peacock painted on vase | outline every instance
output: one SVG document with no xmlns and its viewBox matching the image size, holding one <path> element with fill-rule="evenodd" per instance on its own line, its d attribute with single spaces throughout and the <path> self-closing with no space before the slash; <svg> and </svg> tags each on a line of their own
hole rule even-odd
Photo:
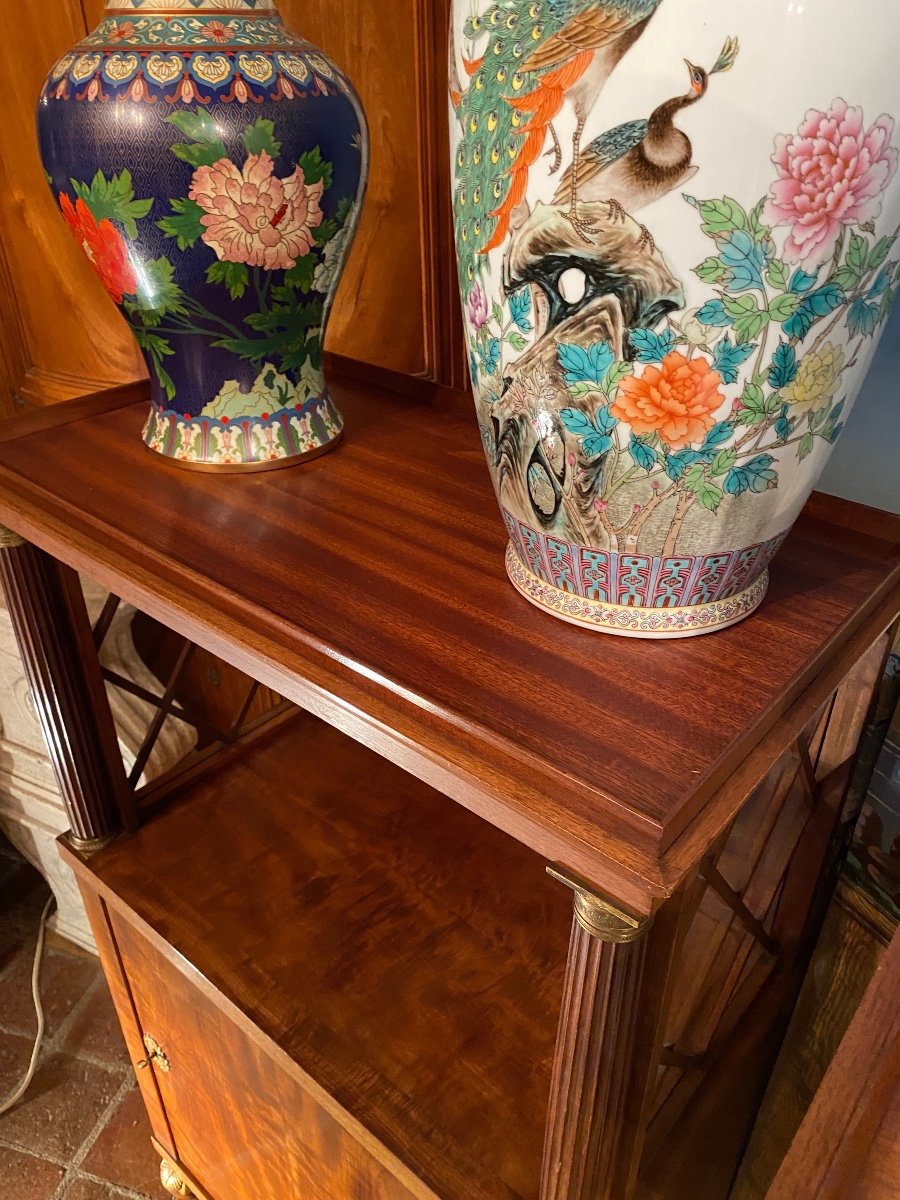
<svg viewBox="0 0 900 1200">
<path fill-rule="evenodd" d="M 676 126 L 675 119 L 679 113 L 702 100 L 707 93 L 712 76 L 732 69 L 739 52 L 738 38 L 728 37 L 717 59 L 709 71 L 686 60 L 689 76 L 689 90 L 660 104 L 647 119 L 626 122 L 600 135 L 585 148 L 563 177 L 552 203 L 559 206 L 576 193 L 582 201 L 606 203 L 614 216 L 624 219 L 625 213 L 633 214 L 676 188 L 683 187 L 699 169 L 692 163 L 693 147 L 687 135 Z M 651 244 L 653 239 L 643 226 L 641 244 Z"/>
<path fill-rule="evenodd" d="M 529 171 L 542 154 L 549 135 L 552 139 L 553 172 L 562 166 L 562 154 L 553 124 L 568 99 L 578 119 L 573 144 L 572 166 L 577 173 L 583 124 L 616 65 L 642 34 L 663 0 L 502 0 L 480 16 L 470 16 L 463 31 L 474 56 L 463 60 L 469 84 L 464 88 L 451 67 L 451 99 L 463 133 L 455 160 L 456 180 L 454 211 L 462 286 L 467 289 L 481 272 L 484 256 L 504 242 L 515 213 L 525 200 Z M 566 218 L 578 233 L 587 238 L 592 226 L 579 217 L 577 187 L 571 187 Z"/>
</svg>

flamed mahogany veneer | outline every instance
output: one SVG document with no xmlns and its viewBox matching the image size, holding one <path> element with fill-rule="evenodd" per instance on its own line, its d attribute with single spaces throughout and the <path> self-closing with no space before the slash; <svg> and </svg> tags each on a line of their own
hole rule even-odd
<svg viewBox="0 0 900 1200">
<path fill-rule="evenodd" d="M 816 930 L 859 739 L 900 612 L 900 519 L 822 497 L 811 503 L 773 566 L 770 596 L 751 620 L 706 638 L 660 643 L 608 638 L 548 618 L 519 597 L 505 580 L 504 539 L 468 400 L 461 395 L 347 369 L 331 382 L 349 429 L 341 450 L 296 470 L 229 478 L 186 473 L 145 452 L 138 435 L 147 400 L 142 386 L 86 398 L 0 428 L 0 572 L 73 821 L 63 849 L 78 874 L 172 1193 L 228 1200 L 725 1200 Z M 71 571 L 75 568 L 298 706 L 159 787 L 132 793 L 117 762 L 100 672 Z"/>
</svg>

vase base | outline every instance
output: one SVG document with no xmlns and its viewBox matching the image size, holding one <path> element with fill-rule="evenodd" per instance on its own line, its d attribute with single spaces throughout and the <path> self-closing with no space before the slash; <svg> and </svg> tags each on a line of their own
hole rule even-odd
<svg viewBox="0 0 900 1200">
<path fill-rule="evenodd" d="M 187 471 L 216 474 L 235 473 L 256 473 L 283 469 L 311 461 L 335 449 L 343 439 L 343 430 L 327 443 L 309 450 L 270 460 L 245 462 L 223 463 L 196 461 L 165 454 L 144 441 L 145 448 L 155 457 L 163 459 L 171 465 Z"/>
<path fill-rule="evenodd" d="M 524 567 L 514 547 L 510 543 L 506 556 L 507 573 L 514 586 L 529 602 L 558 619 L 593 630 L 618 636 L 652 639 L 687 638 L 721 630 L 742 621 L 757 609 L 765 597 L 769 580 L 768 570 L 763 572 L 747 589 L 726 598 L 685 607 L 653 608 L 619 605 L 576 595 L 548 583 Z"/>
</svg>

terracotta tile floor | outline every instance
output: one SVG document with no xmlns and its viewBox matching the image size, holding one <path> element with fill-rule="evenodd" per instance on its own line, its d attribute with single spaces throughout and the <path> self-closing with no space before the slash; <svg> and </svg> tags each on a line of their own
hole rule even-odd
<svg viewBox="0 0 900 1200">
<path fill-rule="evenodd" d="M 33 1084 L 18 1106 L 0 1119 L 0 1199 L 11 1200 L 158 1200 L 166 1195 L 158 1181 L 159 1161 L 149 1142 L 150 1133 L 113 1007 L 97 960 L 51 939 L 45 950 L 40 988 L 48 1027 Z M 29 1060 L 36 1025 L 29 984 L 39 917 L 48 894 L 43 880 L 0 839 L 0 1101 L 18 1084 Z"/>
</svg>

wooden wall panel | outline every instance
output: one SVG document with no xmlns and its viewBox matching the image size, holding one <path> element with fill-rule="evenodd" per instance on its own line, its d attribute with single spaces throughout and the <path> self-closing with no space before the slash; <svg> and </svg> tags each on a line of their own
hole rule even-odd
<svg viewBox="0 0 900 1200">
<path fill-rule="evenodd" d="M 420 375 L 454 383 L 452 349 L 444 348 L 445 336 L 458 319 L 456 299 L 446 291 L 446 267 L 451 254 L 449 203 L 441 229 L 435 229 L 440 195 L 449 196 L 449 141 L 445 82 L 450 0 L 340 0 L 279 0 L 287 24 L 332 54 L 356 84 L 368 116 L 371 138 L 371 173 L 366 207 L 341 293 L 336 303 L 328 343 L 330 350 L 409 375 Z"/>
<path fill-rule="evenodd" d="M 466 377 L 452 257 L 446 88 L 446 40 L 449 0 L 322 0 L 280 0 L 286 22 L 330 52 L 356 82 L 368 113 L 372 136 L 372 166 L 367 207 L 329 333 L 330 351 L 405 374 L 460 387 Z M 47 190 L 37 152 L 34 119 L 35 100 L 49 66 L 101 18 L 105 0 L 20 0 L 0 58 L 5 87 L 5 112 L 0 127 L 0 165 L 7 184 L 0 194 L 0 235 L 13 294 L 0 299 L 0 354 L 0 413 L 12 412 L 14 396 L 39 405 L 141 377 L 146 372 L 126 326 L 71 240 Z"/>
<path fill-rule="evenodd" d="M 17 5 L 15 19 L 6 22 L 0 65 L 4 82 L 4 115 L 0 127 L 0 166 L 6 186 L 0 191 L 0 225 L 6 262 L 14 293 L 14 304 L 3 305 L 4 341 L 16 339 L 18 368 L 25 370 L 14 387 L 4 377 L 0 408 L 10 411 L 14 393 L 31 402 L 45 403 L 143 376 L 143 366 L 126 326 L 66 230 L 47 187 L 37 151 L 34 115 L 37 97 L 48 69 L 86 30 L 86 19 L 78 0 L 31 0 Z M 18 309 L 14 327 L 5 309 Z"/>
</svg>

